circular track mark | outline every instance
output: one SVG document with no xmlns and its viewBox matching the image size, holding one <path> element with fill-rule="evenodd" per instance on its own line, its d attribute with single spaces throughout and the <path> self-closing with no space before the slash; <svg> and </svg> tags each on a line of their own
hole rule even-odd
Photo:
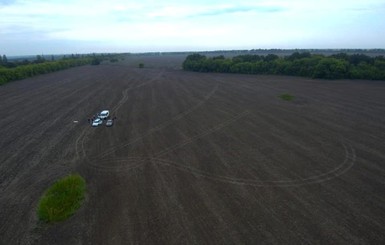
<svg viewBox="0 0 385 245">
<path fill-rule="evenodd" d="M 356 154 L 354 149 L 350 143 L 346 140 L 342 140 L 341 143 L 344 149 L 345 155 L 344 161 L 335 168 L 329 171 L 316 175 L 305 178 L 290 180 L 260 181 L 252 179 L 246 179 L 217 175 L 213 174 L 191 167 L 184 165 L 179 164 L 175 162 L 159 158 L 150 158 L 154 162 L 163 165 L 174 167 L 182 171 L 186 172 L 212 180 L 232 184 L 243 185 L 247 185 L 261 187 L 267 186 L 286 187 L 291 187 L 307 185 L 313 184 L 320 183 L 336 178 L 344 174 L 352 168 L 356 160 Z"/>
<path fill-rule="evenodd" d="M 128 157 L 124 158 L 118 158 L 96 159 L 89 159 L 86 166 L 93 169 L 97 170 L 101 172 L 123 172 L 132 170 L 137 168 L 143 165 L 149 159 L 137 157 Z"/>
</svg>

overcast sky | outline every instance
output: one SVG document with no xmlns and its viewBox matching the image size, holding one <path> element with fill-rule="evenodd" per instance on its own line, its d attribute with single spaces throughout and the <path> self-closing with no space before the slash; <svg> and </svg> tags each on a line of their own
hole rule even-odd
<svg viewBox="0 0 385 245">
<path fill-rule="evenodd" d="M 116 0 L 0 0 L 0 54 L 13 55 L 109 52 L 191 51 L 204 50 L 278 48 L 385 48 L 385 0 L 239 0 L 235 1 L 223 0 L 142 0 L 138 1 Z"/>
</svg>

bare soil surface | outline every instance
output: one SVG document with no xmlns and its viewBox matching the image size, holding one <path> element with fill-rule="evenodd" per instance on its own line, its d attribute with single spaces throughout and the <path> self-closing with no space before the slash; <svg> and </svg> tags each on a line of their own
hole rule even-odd
<svg viewBox="0 0 385 245">
<path fill-rule="evenodd" d="M 361 81 L 327 81 L 294 77 L 191 73 L 175 69 L 177 65 L 154 65 L 140 70 L 132 60 L 121 63 L 79 67 L 11 83 L 0 87 L 0 244 L 384 244 L 385 237 L 385 82 Z M 87 196 L 81 208 L 66 221 L 49 225 L 38 222 L 35 209 L 43 192 L 56 180 L 72 172 L 79 172 L 87 181 Z M 113 127 L 109 128 L 103 125 L 93 129 L 86 120 L 102 109 L 109 109 L 117 119 Z M 295 96 L 294 101 L 284 101 L 277 96 L 287 92 Z M 157 57 L 154 64 L 167 64 L 167 60 L 160 62 Z"/>
</svg>

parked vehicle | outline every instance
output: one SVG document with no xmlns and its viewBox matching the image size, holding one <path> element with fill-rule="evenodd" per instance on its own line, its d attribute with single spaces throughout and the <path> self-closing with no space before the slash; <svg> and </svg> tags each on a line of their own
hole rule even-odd
<svg viewBox="0 0 385 245">
<path fill-rule="evenodd" d="M 107 119 L 109 116 L 109 110 L 105 110 L 101 111 L 98 115 L 98 118 L 103 119 Z"/>
<path fill-rule="evenodd" d="M 103 123 L 102 119 L 98 118 L 96 119 L 92 122 L 92 126 L 95 127 L 96 127 Z"/>
<path fill-rule="evenodd" d="M 106 126 L 109 127 L 113 126 L 114 122 L 114 120 L 112 119 L 108 119 L 106 122 Z"/>
</svg>

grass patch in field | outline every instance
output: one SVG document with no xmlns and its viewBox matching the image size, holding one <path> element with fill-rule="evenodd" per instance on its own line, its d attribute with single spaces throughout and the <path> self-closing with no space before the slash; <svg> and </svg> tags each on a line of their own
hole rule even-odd
<svg viewBox="0 0 385 245">
<path fill-rule="evenodd" d="M 73 174 L 63 178 L 54 183 L 44 194 L 40 200 L 37 211 L 39 219 L 47 222 L 62 221 L 69 217 L 80 207 L 84 197 L 86 186 L 85 180 L 81 176 L 77 174 Z"/>
<path fill-rule="evenodd" d="M 287 93 L 285 93 L 278 96 L 280 97 L 280 98 L 287 101 L 290 101 L 294 100 L 295 97 L 294 96 Z"/>
</svg>

